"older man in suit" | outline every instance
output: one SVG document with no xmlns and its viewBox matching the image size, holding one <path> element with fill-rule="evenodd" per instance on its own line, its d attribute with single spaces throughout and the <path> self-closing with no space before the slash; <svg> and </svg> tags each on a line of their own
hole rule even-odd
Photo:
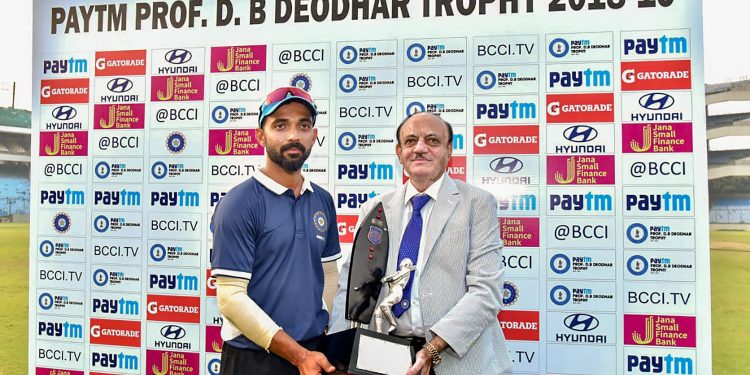
<svg viewBox="0 0 750 375">
<path fill-rule="evenodd" d="M 447 177 L 445 171 L 452 153 L 453 132 L 450 124 L 439 117 L 428 113 L 418 113 L 408 117 L 398 126 L 396 153 L 410 180 L 394 192 L 382 194 L 366 203 L 362 208 L 359 223 L 378 202 L 382 202 L 390 229 L 390 247 L 386 274 L 392 274 L 404 258 L 408 258 L 417 266 L 403 292 L 403 300 L 392 308 L 398 325 L 391 334 L 409 339 L 416 351 L 416 360 L 407 375 L 448 374 L 499 374 L 510 368 L 510 358 L 497 317 L 502 301 L 502 283 L 503 269 L 495 199 L 490 193 Z M 332 327 L 333 333 L 350 327 L 344 317 L 349 267 L 348 260 L 342 268 L 338 291 L 334 301 Z M 383 286 L 378 303 L 387 295 L 387 287 Z M 374 320 L 369 327 L 374 329 Z"/>
</svg>

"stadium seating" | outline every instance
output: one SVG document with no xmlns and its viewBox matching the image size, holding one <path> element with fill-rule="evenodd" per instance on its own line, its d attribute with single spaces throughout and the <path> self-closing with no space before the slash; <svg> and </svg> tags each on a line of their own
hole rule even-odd
<svg viewBox="0 0 750 375">
<path fill-rule="evenodd" d="M 732 87 L 732 83 L 722 83 L 718 84 L 706 85 L 705 90 L 706 90 L 706 94 L 714 94 L 731 91 Z"/>
<path fill-rule="evenodd" d="M 734 113 L 717 115 L 711 116 L 707 118 L 707 129 L 717 128 L 725 126 L 731 126 L 736 122 L 746 120 L 750 117 L 750 113 L 745 112 L 741 113 Z"/>
<path fill-rule="evenodd" d="M 29 207 L 30 187 L 29 173 L 30 163 L 17 156 L 29 156 L 31 152 L 30 142 L 31 138 L 30 131 L 26 130 L 31 128 L 31 111 L 0 107 L 0 221 L 7 219 L 9 215 L 29 215 Z"/>
<path fill-rule="evenodd" d="M 15 155 L 30 155 L 30 136 L 11 134 L 2 134 L 2 137 L 0 137 L 0 153 L 3 153 Z"/>
<path fill-rule="evenodd" d="M 16 171 L 7 171 L 0 164 L 0 216 L 11 215 L 20 215 L 29 214 L 29 202 L 30 184 L 28 176 L 24 176 Z"/>
<path fill-rule="evenodd" d="M 711 223 L 720 224 L 750 224 L 750 198 L 740 199 L 722 199 L 718 200 L 711 205 L 709 213 L 709 219 Z"/>
</svg>

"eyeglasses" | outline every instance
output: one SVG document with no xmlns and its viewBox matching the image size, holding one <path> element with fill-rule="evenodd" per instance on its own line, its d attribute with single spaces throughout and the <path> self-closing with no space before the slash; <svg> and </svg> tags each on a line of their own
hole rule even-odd
<svg viewBox="0 0 750 375">
<path fill-rule="evenodd" d="M 268 106 L 292 96 L 299 97 L 306 100 L 312 104 L 313 100 L 309 93 L 306 91 L 296 87 L 281 87 L 270 92 L 267 96 L 265 100 L 262 104 L 262 107 Z"/>
</svg>

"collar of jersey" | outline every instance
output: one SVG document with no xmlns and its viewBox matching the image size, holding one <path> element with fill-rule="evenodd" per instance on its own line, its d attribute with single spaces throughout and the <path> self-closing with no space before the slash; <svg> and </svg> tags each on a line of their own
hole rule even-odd
<svg viewBox="0 0 750 375">
<path fill-rule="evenodd" d="M 273 180 L 269 177 L 259 170 L 259 172 L 254 174 L 255 179 L 268 189 L 278 195 L 282 195 L 289 189 Z M 314 192 L 309 179 L 307 179 L 303 174 L 303 182 L 300 194 L 302 194 L 306 191 Z"/>
</svg>

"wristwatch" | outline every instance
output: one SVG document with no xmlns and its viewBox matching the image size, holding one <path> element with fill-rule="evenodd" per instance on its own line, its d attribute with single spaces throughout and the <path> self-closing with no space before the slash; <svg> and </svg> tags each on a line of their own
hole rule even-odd
<svg viewBox="0 0 750 375">
<path fill-rule="evenodd" d="M 442 359 L 439 353 L 435 347 L 429 342 L 428 342 L 423 345 L 423 348 L 427 351 L 431 358 L 432 362 L 432 367 L 435 367 L 441 363 Z"/>
</svg>

